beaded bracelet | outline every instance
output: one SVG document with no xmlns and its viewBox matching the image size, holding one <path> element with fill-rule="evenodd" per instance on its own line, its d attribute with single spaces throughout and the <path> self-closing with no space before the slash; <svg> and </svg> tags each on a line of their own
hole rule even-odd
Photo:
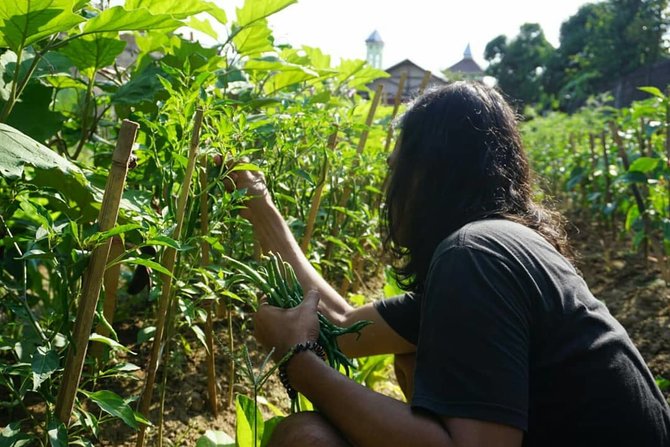
<svg viewBox="0 0 670 447">
<path fill-rule="evenodd" d="M 323 347 L 317 341 L 308 341 L 303 343 L 299 343 L 293 346 L 289 351 L 289 356 L 279 367 L 279 378 L 287 393 L 290 399 L 293 400 L 297 398 L 297 392 L 291 385 L 288 379 L 287 372 L 287 366 L 291 359 L 298 353 L 310 350 L 325 361 L 326 357 Z"/>
</svg>

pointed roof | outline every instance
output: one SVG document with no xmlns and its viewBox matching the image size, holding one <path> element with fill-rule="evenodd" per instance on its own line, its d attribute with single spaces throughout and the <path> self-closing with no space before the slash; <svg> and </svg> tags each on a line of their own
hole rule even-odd
<svg viewBox="0 0 670 447">
<path fill-rule="evenodd" d="M 378 31 L 374 30 L 366 40 L 365 42 L 368 43 L 383 43 L 383 41 Z"/>
<path fill-rule="evenodd" d="M 472 54 L 471 50 L 470 43 L 468 43 L 464 52 L 464 59 L 472 59 Z"/>
<path fill-rule="evenodd" d="M 446 70 L 457 73 L 476 74 L 482 74 L 485 72 L 483 70 L 472 57 L 472 53 L 471 51 L 470 44 L 468 43 L 464 52 L 464 56 L 462 60 L 453 65 Z"/>
</svg>

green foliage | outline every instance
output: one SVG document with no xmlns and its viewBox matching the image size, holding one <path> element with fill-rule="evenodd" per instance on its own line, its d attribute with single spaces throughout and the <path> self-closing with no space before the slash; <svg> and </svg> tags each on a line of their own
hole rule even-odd
<svg viewBox="0 0 670 447">
<path fill-rule="evenodd" d="M 84 21 L 83 17 L 73 12 L 76 0 L 30 0 L 32 1 L 1 2 L 0 7 L 0 47 L 7 47 L 16 53 L 20 53 L 26 47 L 47 38 L 69 30 L 76 25 Z"/>
<path fill-rule="evenodd" d="M 658 256 L 664 256 L 670 246 L 668 227 L 670 220 L 670 197 L 667 192 L 670 175 L 667 148 L 667 127 L 669 99 L 657 88 L 643 87 L 642 90 L 653 96 L 649 99 L 634 103 L 627 109 L 616 110 L 594 102 L 573 115 L 554 113 L 526 122 L 523 127 L 524 139 L 536 171 L 544 181 L 544 189 L 550 196 L 573 204 L 590 218 L 623 223 L 621 231 L 630 234 L 635 250 L 644 241 L 661 241 L 654 246 Z M 659 246 L 664 252 L 658 254 Z"/>
<path fill-rule="evenodd" d="M 516 37 L 510 40 L 505 36 L 497 36 L 486 45 L 485 57 L 490 63 L 487 72 L 497 78 L 502 89 L 514 98 L 527 103 L 539 104 L 541 109 L 560 109 L 572 112 L 584 104 L 591 95 L 614 89 L 614 83 L 621 77 L 641 67 L 656 63 L 670 55 L 665 36 L 669 28 L 668 0 L 606 0 L 582 5 L 575 14 L 566 19 L 561 26 L 559 47 L 554 49 L 547 43 L 537 25 L 524 24 Z"/>
<path fill-rule="evenodd" d="M 366 149 L 360 156 L 355 152 L 369 106 L 358 94 L 371 81 L 386 74 L 359 61 L 343 61 L 332 67 L 330 57 L 315 48 L 276 47 L 266 18 L 295 2 L 286 0 L 246 1 L 226 29 L 226 39 L 211 47 L 188 40 L 174 31 L 185 25 L 212 32 L 197 14 L 205 13 L 223 25 L 229 23 L 223 11 L 212 2 L 200 0 L 128 0 L 124 5 L 100 10 L 87 1 L 37 0 L 0 3 L 0 237 L 0 393 L 11 397 L 4 407 L 17 422 L 4 427 L 0 439 L 14 445 L 85 445 L 101 435 L 101 426 L 115 418 L 134 430 L 150 422 L 132 409 L 134 397 L 108 391 L 118 381 L 137 379 L 137 367 L 124 360 L 141 351 L 117 338 L 115 320 L 103 314 L 102 293 L 90 342 L 112 349 L 103 358 L 88 356 L 70 425 L 55 422 L 54 408 L 86 268 L 92 249 L 111 238 L 121 243 L 122 253 L 108 262 L 108 267 L 121 266 L 118 315 L 144 321 L 136 343 L 145 343 L 155 337 L 155 301 L 166 277 L 175 283 L 163 364 L 179 375 L 178 363 L 191 353 L 190 339 L 205 343 L 206 307 L 220 303 L 236 316 L 249 314 L 248 286 L 237 283 L 225 266 L 229 257 L 248 263 L 253 240 L 249 225 L 238 216 L 245 192 L 229 192 L 223 180 L 233 170 L 226 167 L 200 166 L 206 182 L 183 185 L 194 108 L 205 108 L 201 155 L 221 154 L 232 162 L 248 157 L 253 161 L 236 167 L 262 170 L 297 239 L 302 237 L 317 185 L 324 187 L 308 258 L 330 280 L 352 277 L 351 253 L 358 253 L 365 263 L 377 263 L 380 238 L 376 230 L 379 214 L 380 190 L 386 171 L 384 147 L 389 108 L 382 108 L 371 127 Z M 121 118 L 130 118 L 141 125 L 133 155 L 137 167 L 129 171 L 117 226 L 103 233 L 95 225 Z M 255 417 L 253 439 L 265 445 L 278 418 L 258 423 L 254 405 L 237 400 L 247 422 Z M 177 195 L 184 186 L 190 191 L 181 238 L 173 238 Z M 255 395 L 271 373 L 265 358 L 260 374 L 231 349 L 234 362 L 243 360 Z M 176 270 L 170 274 L 160 260 L 167 248 L 177 250 Z M 208 198 L 209 228 L 206 234 L 200 229 L 200 197 Z M 26 401 L 39 400 L 45 414 L 35 418 Z M 210 264 L 202 265 L 201 248 L 205 241 L 210 247 Z M 213 434 L 199 443 L 225 444 L 229 441 Z M 135 276 L 145 281 L 137 294 L 129 294 Z M 341 204 L 344 185 L 353 191 L 346 204 Z M 337 128 L 337 145 L 331 148 L 326 141 Z"/>
<path fill-rule="evenodd" d="M 531 23 L 521 25 L 519 34 L 511 41 L 507 43 L 505 36 L 499 36 L 487 44 L 485 51 L 485 59 L 490 62 L 486 73 L 497 78 L 500 88 L 510 96 L 525 103 L 535 103 L 540 100 L 542 93 L 541 77 L 546 68 L 549 57 L 553 51 L 553 47 L 547 41 L 539 24 Z"/>
</svg>

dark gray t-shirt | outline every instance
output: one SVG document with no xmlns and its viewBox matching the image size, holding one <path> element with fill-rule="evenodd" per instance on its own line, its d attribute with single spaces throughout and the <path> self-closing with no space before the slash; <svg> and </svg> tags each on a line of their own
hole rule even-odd
<svg viewBox="0 0 670 447">
<path fill-rule="evenodd" d="M 513 426 L 525 431 L 524 446 L 655 446 L 670 446 L 670 411 L 651 374 L 624 329 L 610 314 L 602 302 L 596 300 L 575 268 L 541 236 L 523 225 L 498 218 L 470 223 L 449 236 L 434 252 L 423 296 L 408 295 L 378 302 L 375 307 L 395 331 L 418 347 L 412 406 L 443 416 L 479 419 Z"/>
</svg>

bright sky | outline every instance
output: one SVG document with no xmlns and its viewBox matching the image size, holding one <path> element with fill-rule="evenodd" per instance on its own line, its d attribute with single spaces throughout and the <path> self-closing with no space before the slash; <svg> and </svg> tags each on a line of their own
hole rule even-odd
<svg viewBox="0 0 670 447">
<path fill-rule="evenodd" d="M 277 40 L 298 46 L 302 44 L 319 47 L 325 52 L 337 58 L 366 58 L 365 40 L 376 28 L 384 41 L 383 69 L 407 58 L 435 73 L 454 64 L 462 58 L 465 47 L 470 42 L 474 59 L 484 68 L 486 64 L 483 55 L 486 44 L 501 33 L 511 38 L 517 35 L 521 24 L 528 22 L 539 22 L 549 42 L 558 47 L 560 24 L 576 12 L 580 5 L 591 2 L 583 0 L 463 0 L 459 1 L 437 0 L 301 0 L 268 19 Z M 242 3 L 234 0 L 216 0 L 230 12 L 229 19 L 233 17 L 231 3 Z"/>
</svg>

